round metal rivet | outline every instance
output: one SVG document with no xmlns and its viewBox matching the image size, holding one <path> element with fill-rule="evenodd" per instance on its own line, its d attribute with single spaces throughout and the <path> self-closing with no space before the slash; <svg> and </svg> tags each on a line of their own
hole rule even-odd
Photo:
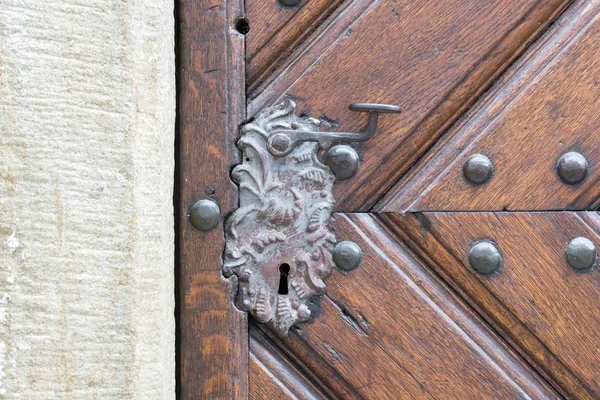
<svg viewBox="0 0 600 400">
<path fill-rule="evenodd" d="M 567 263 L 573 268 L 577 270 L 585 270 L 594 266 L 597 261 L 597 251 L 593 242 L 586 238 L 582 237 L 579 237 L 572 240 L 567 247 L 566 252 Z"/>
<path fill-rule="evenodd" d="M 488 181 L 491 177 L 493 173 L 493 165 L 488 157 L 484 155 L 480 154 L 475 154 L 468 158 L 465 162 L 463 168 L 463 172 L 465 179 L 471 183 L 477 185 L 482 184 Z"/>
<path fill-rule="evenodd" d="M 485 240 L 476 244 L 471 248 L 468 258 L 471 267 L 481 274 L 490 274 L 499 269 L 502 264 L 502 256 L 497 246 L 493 242 Z"/>
<path fill-rule="evenodd" d="M 362 258 L 362 251 L 359 246 L 355 243 L 350 241 L 343 241 L 338 243 L 335 247 L 333 251 L 333 260 L 338 268 L 345 270 L 352 270 L 358 267 L 361 262 Z"/>
<path fill-rule="evenodd" d="M 300 0 L 279 0 L 279 3 L 284 6 L 288 7 L 292 7 L 298 5 L 300 2 Z"/>
<path fill-rule="evenodd" d="M 215 228 L 220 223 L 220 210 L 219 206 L 215 201 L 208 199 L 201 199 L 194 204 L 190 210 L 189 215 L 189 219 L 192 225 L 197 229 L 201 231 L 209 231 Z"/>
<path fill-rule="evenodd" d="M 585 157 L 579 153 L 575 152 L 567 152 L 559 160 L 557 164 L 557 172 L 561 180 L 565 183 L 572 185 L 579 183 L 585 179 L 588 173 L 589 165 Z"/>
<path fill-rule="evenodd" d="M 325 163 L 333 172 L 339 180 L 345 180 L 350 178 L 355 175 L 358 169 L 359 161 L 359 157 L 356 151 L 351 147 L 347 145 L 336 145 L 327 152 L 325 159 Z"/>
<path fill-rule="evenodd" d="M 271 147 L 280 152 L 283 152 L 287 151 L 289 147 L 291 142 L 288 136 L 284 134 L 275 134 L 271 139 Z"/>
</svg>

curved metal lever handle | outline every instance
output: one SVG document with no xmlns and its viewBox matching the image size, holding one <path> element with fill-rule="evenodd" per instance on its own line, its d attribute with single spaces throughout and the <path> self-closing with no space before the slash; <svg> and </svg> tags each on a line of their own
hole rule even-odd
<svg viewBox="0 0 600 400">
<path fill-rule="evenodd" d="M 327 132 L 313 131 L 291 130 L 277 130 L 272 132 L 269 137 L 267 143 L 267 148 L 272 155 L 279 157 L 285 156 L 291 152 L 299 143 L 306 142 L 318 142 L 319 148 L 326 149 L 343 142 L 362 142 L 368 140 L 375 134 L 377 127 L 379 113 L 401 113 L 400 107 L 394 105 L 370 103 L 354 103 L 349 106 L 350 111 L 363 112 L 368 112 L 369 116 L 367 128 L 362 132 L 355 133 L 349 132 Z"/>
</svg>

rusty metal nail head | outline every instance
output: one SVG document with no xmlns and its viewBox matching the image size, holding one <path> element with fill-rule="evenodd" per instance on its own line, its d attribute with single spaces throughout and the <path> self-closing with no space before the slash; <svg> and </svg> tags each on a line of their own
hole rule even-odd
<svg viewBox="0 0 600 400">
<path fill-rule="evenodd" d="M 573 268 L 577 270 L 586 270 L 594 266 L 597 262 L 597 251 L 593 242 L 586 238 L 582 237 L 577 237 L 572 240 L 567 247 L 566 252 L 567 263 Z"/>
<path fill-rule="evenodd" d="M 588 162 L 584 156 L 576 152 L 567 152 L 559 160 L 557 164 L 557 174 L 564 183 L 571 185 L 577 184 L 583 181 L 588 174 L 589 166 Z"/>
<path fill-rule="evenodd" d="M 362 258 L 362 251 L 360 247 L 355 243 L 350 241 L 343 241 L 338 243 L 335 247 L 333 251 L 333 259 L 337 267 L 343 270 L 347 271 L 352 270 L 356 268 L 360 265 Z"/>
<path fill-rule="evenodd" d="M 190 208 L 189 217 L 190 223 L 197 229 L 204 232 L 214 229 L 220 223 L 220 207 L 215 201 L 208 199 L 200 199 Z"/>
<path fill-rule="evenodd" d="M 345 180 L 354 176 L 358 169 L 359 161 L 359 157 L 356 151 L 351 147 L 347 145 L 336 145 L 329 150 L 325 158 L 325 163 L 333 172 L 338 180 Z"/>
<path fill-rule="evenodd" d="M 488 240 L 484 240 L 474 245 L 470 251 L 468 257 L 471 267 L 481 274 L 490 274 L 498 270 L 502 265 L 502 256 L 497 246 L 492 242 Z"/>
<path fill-rule="evenodd" d="M 485 183 L 492 177 L 494 169 L 492 163 L 488 157 L 482 154 L 475 154 L 468 158 L 465 162 L 463 168 L 463 173 L 466 180 L 475 185 L 480 185 Z"/>
<path fill-rule="evenodd" d="M 297 6 L 300 2 L 300 0 L 279 0 L 279 3 L 284 6 L 287 7 L 292 7 Z"/>
</svg>

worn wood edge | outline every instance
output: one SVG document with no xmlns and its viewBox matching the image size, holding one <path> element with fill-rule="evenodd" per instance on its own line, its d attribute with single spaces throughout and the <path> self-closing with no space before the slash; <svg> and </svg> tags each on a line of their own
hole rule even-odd
<svg viewBox="0 0 600 400">
<path fill-rule="evenodd" d="M 350 26 L 361 18 L 375 4 L 380 0 L 354 0 L 344 2 L 327 18 L 298 46 L 293 54 L 272 70 L 270 76 L 248 94 L 247 116 L 252 117 L 263 108 L 275 102 L 288 87 L 290 83 L 300 78 L 310 66 L 315 64 L 326 52 L 328 48 L 332 46 L 340 39 Z"/>
<path fill-rule="evenodd" d="M 589 205 L 584 209 L 587 211 L 598 210 L 600 207 L 600 193 L 599 193 L 588 203 Z M 580 196 L 582 196 L 588 193 L 582 193 L 582 195 Z M 578 199 L 575 200 L 575 201 L 576 202 Z"/>
<path fill-rule="evenodd" d="M 303 42 L 309 38 L 320 25 L 336 11 L 336 9 L 344 4 L 344 0 L 332 0 L 322 11 L 318 13 L 317 18 L 312 19 L 310 13 L 309 3 L 304 3 L 300 9 L 284 24 L 282 28 L 273 34 L 254 54 L 247 58 L 247 77 L 248 93 L 254 92 L 264 81 L 268 79 L 276 68 L 284 62 Z M 298 35 L 291 35 L 291 32 L 294 28 L 288 22 L 294 22 L 299 19 L 302 20 L 308 18 L 312 20 Z M 267 61 L 255 69 L 256 60 L 265 59 Z M 278 49 L 275 53 L 269 56 L 273 52 L 273 48 Z"/>
<path fill-rule="evenodd" d="M 507 376 L 521 387 L 525 387 L 527 383 L 533 385 L 533 389 L 541 390 L 555 396 L 560 393 L 541 375 L 494 329 L 485 320 L 470 304 L 434 271 L 429 267 L 428 263 L 405 242 L 406 235 L 400 235 L 381 215 L 361 213 L 335 214 L 349 220 L 355 227 L 357 233 L 365 236 L 368 242 L 372 237 L 383 238 L 382 242 L 372 244 L 378 247 L 383 254 L 387 253 L 391 256 L 398 256 L 401 252 L 405 253 L 405 257 L 410 257 L 419 268 L 403 271 L 409 275 L 413 282 L 425 291 L 430 300 L 443 309 L 452 320 L 458 326 L 479 346 L 485 351 L 491 360 L 504 370 Z M 367 235 L 368 231 L 381 233 L 377 235 Z M 529 374 L 531 380 L 524 378 L 525 374 Z M 402 251 L 393 251 L 394 246 Z"/>
<path fill-rule="evenodd" d="M 587 208 L 590 210 L 598 210 L 600 207 L 600 195 L 599 193 L 598 197 L 591 202 L 589 207 Z"/>
<path fill-rule="evenodd" d="M 595 211 L 589 211 L 587 212 L 577 213 L 577 217 L 586 225 L 588 226 L 590 230 L 597 232 L 600 236 L 600 214 Z"/>
<path fill-rule="evenodd" d="M 178 72 L 177 76 L 178 110 L 178 217 L 177 227 L 178 255 L 177 331 L 178 345 L 178 399 L 192 399 L 218 396 L 235 399 L 246 399 L 248 395 L 248 345 L 247 316 L 231 305 L 235 282 L 225 280 L 221 273 L 221 257 L 224 241 L 223 225 L 210 232 L 202 233 L 192 228 L 188 221 L 188 210 L 199 198 L 211 198 L 219 203 L 223 216 L 237 206 L 237 188 L 229 178 L 230 167 L 238 162 L 239 155 L 234 145 L 238 126 L 245 118 L 244 51 L 244 39 L 231 28 L 243 14 L 243 0 L 231 0 L 215 5 L 205 0 L 181 1 L 176 2 Z"/>
<path fill-rule="evenodd" d="M 478 284 L 480 288 L 488 294 L 487 300 L 491 302 L 493 308 L 502 312 L 486 313 L 484 305 L 476 301 L 476 297 L 462 285 L 450 277 L 443 269 L 439 268 L 427 250 L 421 247 L 411 234 L 413 230 L 398 219 L 412 219 L 413 223 L 420 225 L 429 223 L 426 215 L 441 212 L 421 212 L 407 214 L 391 213 L 385 213 L 377 214 L 378 218 L 396 235 L 403 240 L 410 249 L 423 260 L 428 267 L 438 278 L 447 287 L 476 313 L 495 334 L 499 337 L 545 382 L 564 398 L 594 399 L 595 395 L 590 389 L 583 385 L 575 374 L 541 342 L 537 340 L 535 336 L 499 299 L 484 286 Z M 431 233 L 433 238 L 446 254 L 458 263 L 462 264 L 461 260 L 438 239 L 435 234 Z M 542 355 L 543 362 L 533 357 L 534 352 Z M 511 326 L 511 332 L 505 331 L 501 326 Z M 559 377 L 558 372 L 564 374 Z"/>
<path fill-rule="evenodd" d="M 272 345 L 304 375 L 332 399 L 363 399 L 352 384 L 339 375 L 334 367 L 313 350 L 296 328 L 292 328 L 290 336 L 293 340 L 293 349 L 285 344 L 281 333 L 251 319 L 250 326 L 250 332 L 256 330 L 266 337 Z M 326 381 L 322 379 L 313 371 L 315 364 L 327 371 L 329 376 L 339 385 L 336 389 L 333 385 L 328 385 Z"/>
<path fill-rule="evenodd" d="M 295 394 L 288 389 L 285 384 L 278 379 L 270 370 L 270 369 L 251 353 L 249 354 L 249 400 L 282 399 L 290 399 L 297 400 L 298 398 Z"/>
<path fill-rule="evenodd" d="M 430 187 L 440 174 L 438 170 L 443 166 L 447 166 L 469 146 L 473 144 L 479 135 L 459 135 L 469 125 L 479 126 L 490 120 L 486 115 L 499 115 L 509 106 L 512 99 L 510 94 L 519 92 L 545 70 L 546 63 L 562 51 L 561 45 L 572 40 L 593 16 L 579 17 L 589 11 L 586 7 L 588 0 L 577 0 L 568 8 L 570 1 L 555 15 L 544 33 L 530 46 L 524 52 L 476 103 L 459 118 L 456 122 L 412 167 L 377 203 L 373 208 L 374 212 L 388 213 L 386 212 L 401 213 L 427 211 L 442 211 L 449 212 L 461 210 L 421 210 L 413 206 Z M 452 153 L 444 157 L 439 155 L 447 149 L 453 149 Z M 543 52 L 547 46 L 551 51 Z M 470 132 L 477 132 L 474 128 Z"/>
<path fill-rule="evenodd" d="M 249 345 L 250 353 L 250 357 L 256 359 L 259 364 L 265 369 L 288 391 L 299 398 L 314 399 L 320 399 L 335 398 L 337 397 L 321 384 L 320 385 L 314 375 L 306 375 L 276 346 L 266 334 L 252 323 L 250 323 L 250 340 Z"/>
</svg>

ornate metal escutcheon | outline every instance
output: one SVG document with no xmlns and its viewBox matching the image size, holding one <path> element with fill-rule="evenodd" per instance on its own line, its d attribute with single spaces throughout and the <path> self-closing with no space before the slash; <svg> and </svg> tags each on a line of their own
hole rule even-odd
<svg viewBox="0 0 600 400">
<path fill-rule="evenodd" d="M 239 309 L 250 312 L 258 321 L 270 324 L 285 335 L 296 322 L 311 319 L 308 303 L 312 297 L 325 295 L 326 286 L 323 280 L 331 274 L 333 262 L 332 253 L 338 241 L 329 225 L 334 202 L 332 190 L 336 178 L 331 168 L 319 161 L 319 149 L 331 149 L 336 144 L 366 140 L 375 134 L 379 112 L 400 112 L 396 106 L 373 104 L 353 104 L 350 109 L 369 113 L 368 129 L 361 133 L 328 132 L 318 130 L 325 123 L 313 118 L 295 116 L 295 102 L 287 100 L 264 110 L 251 122 L 243 126 L 237 146 L 243 153 L 243 161 L 233 169 L 231 177 L 239 185 L 240 205 L 225 221 L 226 240 L 223 270 L 224 277 L 238 276 L 238 287 L 235 303 Z"/>
</svg>

